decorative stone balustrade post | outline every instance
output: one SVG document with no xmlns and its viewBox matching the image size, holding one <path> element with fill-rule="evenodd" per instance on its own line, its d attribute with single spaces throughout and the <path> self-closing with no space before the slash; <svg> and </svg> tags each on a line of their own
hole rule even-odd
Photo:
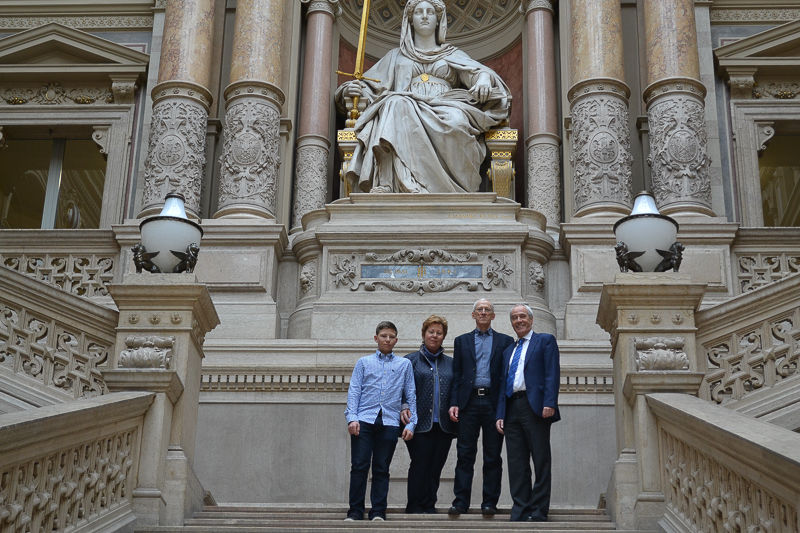
<svg viewBox="0 0 800 533">
<path fill-rule="evenodd" d="M 522 5 L 527 20 L 526 39 L 528 56 L 527 69 L 527 84 L 528 116 L 526 145 L 527 165 L 527 206 L 545 215 L 548 230 L 557 232 L 561 219 L 560 139 L 558 135 L 558 121 L 555 55 L 554 51 L 553 4 L 552 0 L 526 0 Z"/>
<path fill-rule="evenodd" d="M 170 0 L 167 5 L 158 81 L 152 92 L 153 108 L 145 170 L 141 217 L 159 213 L 167 192 L 176 191 L 182 193 L 186 199 L 185 208 L 190 215 L 199 216 L 202 180 L 204 175 L 207 121 L 212 98 L 208 89 L 210 82 L 215 0 Z"/>
<path fill-rule="evenodd" d="M 138 520 L 137 525 L 159 525 L 182 526 L 185 518 L 202 507 L 203 489 L 193 470 L 193 465 L 204 341 L 205 335 L 220 323 L 206 286 L 198 283 L 194 274 L 131 274 L 120 284 L 111 285 L 110 292 L 119 310 L 119 320 L 114 356 L 103 376 L 110 391 L 134 390 L 156 392 L 156 397 L 145 417 L 137 488 L 132 493 L 132 509 Z"/>
<path fill-rule="evenodd" d="M 571 5 L 573 54 L 572 61 L 572 79 L 574 84 L 568 92 L 572 119 L 572 163 L 574 180 L 574 216 L 629 214 L 631 205 L 631 175 L 632 159 L 630 145 L 628 101 L 630 90 L 624 82 L 623 51 L 621 28 L 621 10 L 619 0 L 574 0 Z"/>
<path fill-rule="evenodd" d="M 648 84 L 644 92 L 650 130 L 650 155 L 647 160 L 651 167 L 653 192 L 660 210 L 663 214 L 696 214 L 714 216 L 712 206 L 704 99 L 707 91 L 699 80 L 700 74 L 694 8 L 694 0 L 644 0 L 644 11 Z"/>
<path fill-rule="evenodd" d="M 308 5 L 307 12 L 307 26 L 300 112 L 296 156 L 296 172 L 294 188 L 294 199 L 292 228 L 300 228 L 302 216 L 312 210 L 323 208 L 326 200 L 328 180 L 328 160 L 331 144 L 329 137 L 330 123 L 333 25 L 335 17 L 342 13 L 337 0 L 300 0 Z"/>
<path fill-rule="evenodd" d="M 279 147 L 280 143 L 280 118 L 285 97 L 280 88 L 284 11 L 285 2 L 278 0 L 239 0 L 237 4 L 230 77 L 230 83 L 224 92 L 225 102 L 223 153 L 220 158 L 221 170 L 217 211 L 213 217 L 260 217 L 274 219 L 275 215 L 278 169 L 280 165 Z"/>
<path fill-rule="evenodd" d="M 706 284 L 691 282 L 690 276 L 679 274 L 618 273 L 614 283 L 604 283 L 596 322 L 611 335 L 614 378 L 617 442 L 619 457 L 615 464 L 606 494 L 607 508 L 620 529 L 643 530 L 656 530 L 658 521 L 666 511 L 659 459 L 657 422 L 643 395 L 656 392 L 678 392 L 696 395 L 704 378 L 696 346 L 695 314 L 705 293 Z"/>
</svg>

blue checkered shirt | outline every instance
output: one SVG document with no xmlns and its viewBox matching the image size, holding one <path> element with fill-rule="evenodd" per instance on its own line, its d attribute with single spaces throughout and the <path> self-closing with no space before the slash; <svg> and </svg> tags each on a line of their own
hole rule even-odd
<svg viewBox="0 0 800 533">
<path fill-rule="evenodd" d="M 406 428 L 413 432 L 417 423 L 416 394 L 413 371 L 410 361 L 404 358 L 396 356 L 392 353 L 385 355 L 378 351 L 374 354 L 360 358 L 356 364 L 349 385 L 347 407 L 345 413 L 348 424 L 354 420 L 373 424 L 381 410 L 383 424 L 389 426 L 400 426 L 401 403 L 407 403 L 411 412 L 411 419 Z"/>
</svg>

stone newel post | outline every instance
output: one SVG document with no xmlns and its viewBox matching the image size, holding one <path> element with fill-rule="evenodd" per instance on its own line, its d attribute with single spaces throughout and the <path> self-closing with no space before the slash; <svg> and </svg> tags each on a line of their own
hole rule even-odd
<svg viewBox="0 0 800 533">
<path fill-rule="evenodd" d="M 111 285 L 110 292 L 120 312 L 114 356 L 103 376 L 110 391 L 136 390 L 156 392 L 156 398 L 145 416 L 137 487 L 132 494 L 132 509 L 138 520 L 138 525 L 183 525 L 185 517 L 202 508 L 204 491 L 193 469 L 204 336 L 220 323 L 206 286 L 198 283 L 194 274 L 131 274 L 120 284 Z"/>
<path fill-rule="evenodd" d="M 620 4 L 618 0 L 573 0 L 571 8 L 573 53 L 572 64 L 572 86 L 568 93 L 572 119 L 572 156 L 570 161 L 573 167 L 575 216 L 628 214 L 631 206 L 631 175 L 632 159 L 630 147 L 628 100 L 631 92 L 624 82 L 623 53 Z"/>
<path fill-rule="evenodd" d="M 328 175 L 328 161 L 331 144 L 329 137 L 330 126 L 332 59 L 333 23 L 335 18 L 341 11 L 337 0 L 300 0 L 308 4 L 307 13 L 307 26 L 300 114 L 296 154 L 296 174 L 294 186 L 294 198 L 292 228 L 301 228 L 301 219 L 307 212 L 324 207 L 327 193 Z"/>
<path fill-rule="evenodd" d="M 666 509 L 660 469 L 657 422 L 646 403 L 645 394 L 659 392 L 678 392 L 696 395 L 704 377 L 695 344 L 695 315 L 705 292 L 706 284 L 692 283 L 688 275 L 669 273 L 653 274 L 637 273 L 618 273 L 615 282 L 604 284 L 596 322 L 611 335 L 614 381 L 618 457 L 606 492 L 607 506 L 619 529 L 655 530 Z"/>
<path fill-rule="evenodd" d="M 527 94 L 529 111 L 526 137 L 527 160 L 528 206 L 546 215 L 548 230 L 557 231 L 561 220 L 560 139 L 558 135 L 558 122 L 556 76 L 553 29 L 553 3 L 549 0 L 527 0 L 523 5 L 527 19 L 526 38 L 528 55 L 527 68 Z"/>
<path fill-rule="evenodd" d="M 214 218 L 252 216 L 274 219 L 278 170 L 280 163 L 279 151 L 280 119 L 285 97 L 280 88 L 284 9 L 283 0 L 239 0 L 237 4 L 230 79 L 230 83 L 224 92 L 225 106 L 223 153 L 220 159 L 221 169 L 218 210 Z"/>
<path fill-rule="evenodd" d="M 199 217 L 201 187 L 205 169 L 206 128 L 212 97 L 208 89 L 211 77 L 211 62 L 215 0 L 170 0 L 167 5 L 158 84 L 152 89 L 153 112 L 145 170 L 141 217 L 157 214 L 168 192 L 176 191 L 185 195 L 187 212 Z"/>
<path fill-rule="evenodd" d="M 644 0 L 644 13 L 648 66 L 648 86 L 644 91 L 650 131 L 650 155 L 648 159 L 652 173 L 653 191 L 661 212 L 665 214 L 697 214 L 714 216 L 711 206 L 711 190 L 704 99 L 707 91 L 699 80 L 700 74 L 693 0 Z"/>
</svg>

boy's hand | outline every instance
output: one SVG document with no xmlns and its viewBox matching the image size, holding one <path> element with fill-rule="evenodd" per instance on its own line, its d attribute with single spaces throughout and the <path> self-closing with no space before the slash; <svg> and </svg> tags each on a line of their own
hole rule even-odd
<svg viewBox="0 0 800 533">
<path fill-rule="evenodd" d="M 458 420 L 459 408 L 456 406 L 452 406 L 449 410 L 449 415 L 450 419 L 454 422 L 458 422 Z"/>
<path fill-rule="evenodd" d="M 360 423 L 357 421 L 353 421 L 348 424 L 348 430 L 349 434 L 356 436 L 358 436 L 360 432 Z"/>
<path fill-rule="evenodd" d="M 401 411 L 401 422 L 406 425 L 410 423 L 410 409 L 405 409 Z"/>
<path fill-rule="evenodd" d="M 412 439 L 413 437 L 413 432 L 407 429 L 404 429 L 402 433 L 402 438 L 404 441 L 408 441 Z"/>
</svg>

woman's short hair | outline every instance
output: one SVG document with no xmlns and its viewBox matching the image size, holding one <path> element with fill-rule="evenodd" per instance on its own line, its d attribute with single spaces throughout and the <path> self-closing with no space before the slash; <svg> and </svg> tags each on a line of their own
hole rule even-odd
<svg viewBox="0 0 800 533">
<path fill-rule="evenodd" d="M 436 315 L 432 315 L 423 322 L 422 329 L 422 334 L 423 338 L 428 328 L 433 324 L 439 324 L 442 326 L 444 337 L 446 337 L 448 330 L 448 324 L 447 320 L 443 317 Z"/>
</svg>

